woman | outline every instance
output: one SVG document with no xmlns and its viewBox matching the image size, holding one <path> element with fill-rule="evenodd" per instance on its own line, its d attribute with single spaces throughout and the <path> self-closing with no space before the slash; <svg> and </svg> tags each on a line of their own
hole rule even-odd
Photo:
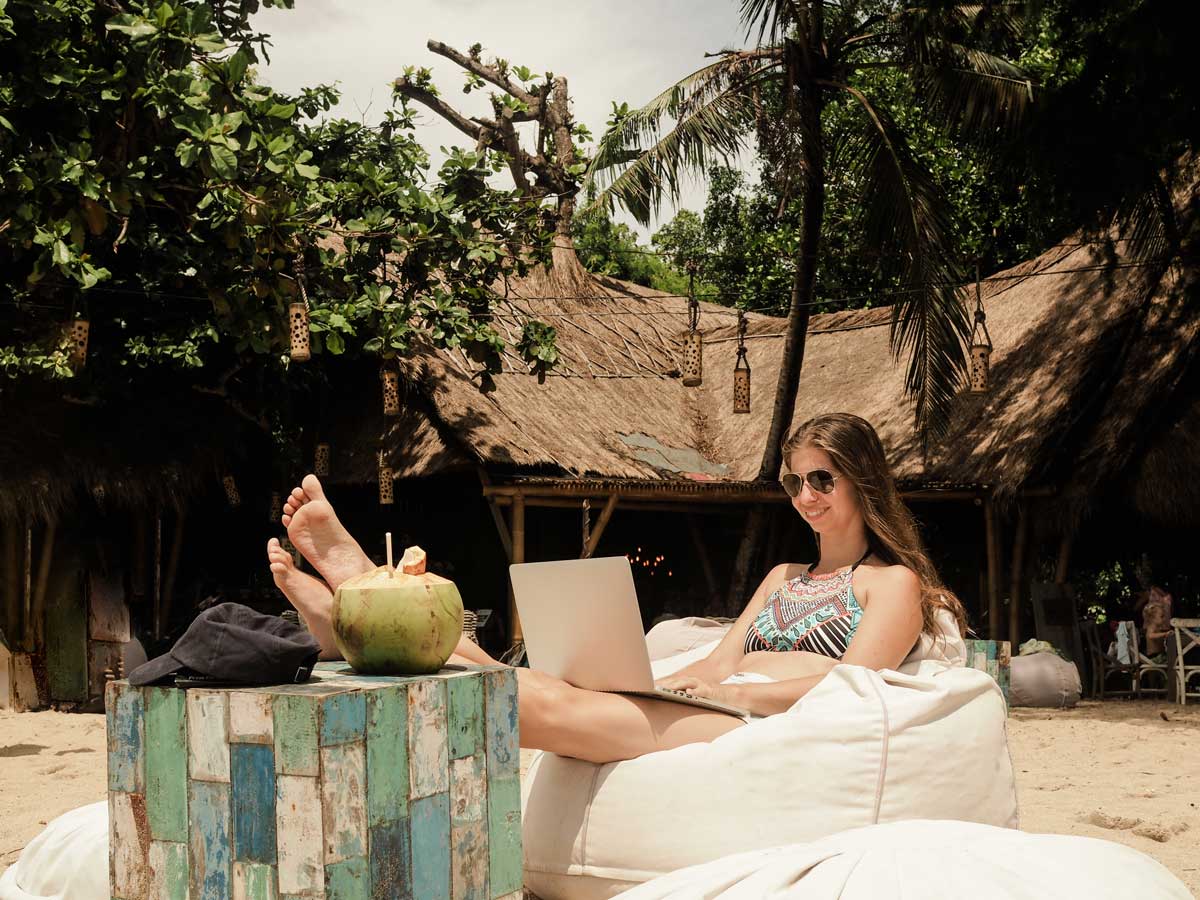
<svg viewBox="0 0 1200 900">
<path fill-rule="evenodd" d="M 923 634 L 936 635 L 938 611 L 947 609 L 963 627 L 962 605 L 941 583 L 919 540 L 914 520 L 900 499 L 877 434 L 866 420 L 847 414 L 818 416 L 795 429 L 783 446 L 786 471 L 781 480 L 794 508 L 815 532 L 820 555 L 812 565 L 781 564 L 767 573 L 731 630 L 708 657 L 658 681 L 658 685 L 724 701 L 762 716 L 786 711 L 840 662 L 880 670 L 899 666 Z M 596 762 L 608 762 L 713 739 L 745 724 L 742 719 L 677 703 L 583 690 L 536 670 L 518 669 L 520 745 Z M 338 521 L 316 478 L 310 474 L 285 503 L 283 522 L 292 541 L 329 584 L 299 572 L 275 539 L 268 546 L 270 566 L 278 586 L 298 609 L 325 650 L 335 655 L 330 622 L 333 589 L 348 578 L 376 567 Z M 481 665 L 499 663 L 465 638 L 456 647 L 452 662 Z"/>
</svg>

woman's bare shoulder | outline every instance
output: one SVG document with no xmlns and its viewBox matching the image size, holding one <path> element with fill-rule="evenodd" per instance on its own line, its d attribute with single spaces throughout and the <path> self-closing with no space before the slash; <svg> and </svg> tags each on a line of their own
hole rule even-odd
<svg viewBox="0 0 1200 900">
<path fill-rule="evenodd" d="M 871 593 L 882 594 L 892 597 L 914 600 L 919 603 L 921 594 L 921 584 L 919 576 L 910 568 L 901 564 L 873 564 L 869 561 L 856 568 L 854 575 L 854 588 L 861 601 L 869 602 Z"/>
</svg>

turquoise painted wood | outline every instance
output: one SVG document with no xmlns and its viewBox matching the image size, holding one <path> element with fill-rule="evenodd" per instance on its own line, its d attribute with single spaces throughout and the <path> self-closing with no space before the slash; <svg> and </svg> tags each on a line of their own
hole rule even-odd
<svg viewBox="0 0 1200 900">
<path fill-rule="evenodd" d="M 276 788 L 274 750 L 269 744 L 230 744 L 234 859 L 243 861 L 272 864 L 276 863 L 276 825 L 275 808 Z"/>
<path fill-rule="evenodd" d="M 1010 643 L 1006 641 L 978 640 L 965 640 L 967 652 L 967 666 L 985 672 L 997 681 L 1007 703 L 1009 699 L 1010 677 L 1011 670 Z"/>
<path fill-rule="evenodd" d="M 421 677 L 360 676 L 343 665 L 321 665 L 308 684 L 272 687 L 181 691 L 173 688 L 132 688 L 121 681 L 109 686 L 110 890 L 115 900 L 210 900 L 304 900 L 389 897 L 404 900 L 496 900 L 518 896 L 521 886 L 520 805 L 516 681 L 513 671 L 494 667 L 451 670 Z"/>
</svg>

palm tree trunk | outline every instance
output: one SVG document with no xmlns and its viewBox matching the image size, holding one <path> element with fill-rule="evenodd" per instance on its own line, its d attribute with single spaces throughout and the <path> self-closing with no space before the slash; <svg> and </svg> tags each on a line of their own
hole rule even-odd
<svg viewBox="0 0 1200 900">
<path fill-rule="evenodd" d="M 825 193 L 824 158 L 820 124 L 821 110 L 817 88 L 808 84 L 798 90 L 797 108 L 803 165 L 799 186 L 802 215 L 783 353 L 771 421 L 757 480 L 771 480 L 777 477 L 782 460 L 782 441 L 792 421 L 804 357 L 811 305 L 813 301 L 817 258 L 823 221 Z M 745 602 L 749 587 L 750 574 L 762 543 L 767 517 L 761 506 L 751 510 L 735 560 L 728 604 L 730 614 L 737 615 Z"/>
</svg>

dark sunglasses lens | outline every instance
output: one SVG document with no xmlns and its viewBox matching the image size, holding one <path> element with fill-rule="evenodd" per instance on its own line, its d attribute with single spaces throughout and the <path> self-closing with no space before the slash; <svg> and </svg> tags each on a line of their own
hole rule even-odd
<svg viewBox="0 0 1200 900">
<path fill-rule="evenodd" d="M 830 472 L 823 470 L 815 470 L 807 474 L 808 480 L 813 489 L 821 493 L 826 494 L 831 493 L 835 486 L 834 476 Z"/>
<path fill-rule="evenodd" d="M 799 495 L 802 485 L 802 479 L 794 473 L 785 473 L 781 479 L 782 486 L 787 494 L 791 497 L 795 497 Z"/>
</svg>

